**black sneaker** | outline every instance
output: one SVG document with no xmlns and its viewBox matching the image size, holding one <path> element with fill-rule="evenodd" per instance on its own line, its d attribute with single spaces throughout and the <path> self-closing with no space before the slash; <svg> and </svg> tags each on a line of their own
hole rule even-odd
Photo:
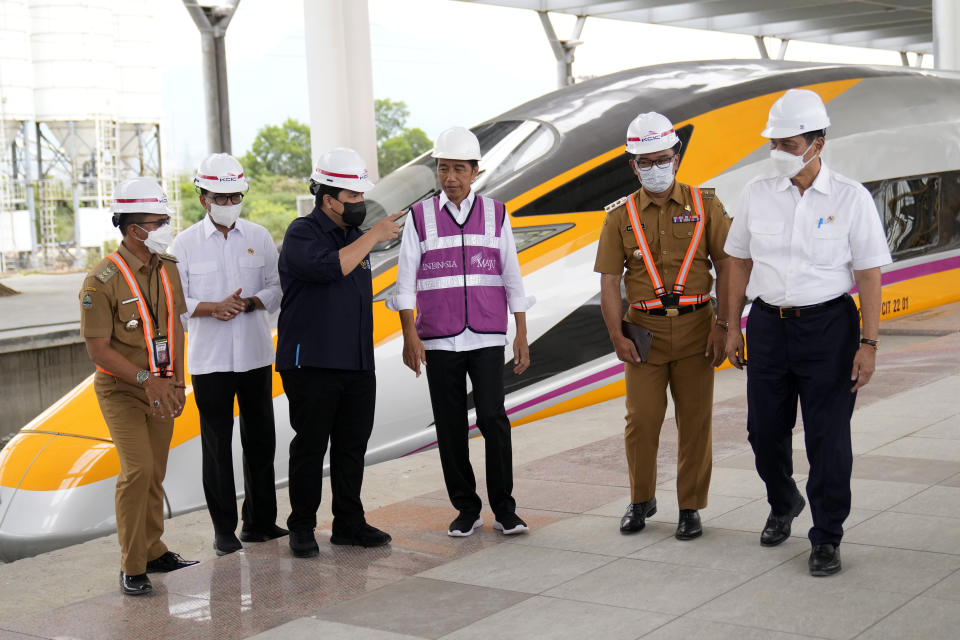
<svg viewBox="0 0 960 640">
<path fill-rule="evenodd" d="M 513 535 L 525 533 L 529 531 L 528 525 L 514 513 L 510 512 L 497 516 L 493 525 L 494 529 L 500 531 L 505 535 Z"/>
<path fill-rule="evenodd" d="M 236 535 L 232 532 L 226 533 L 216 533 L 213 547 L 217 556 L 223 556 L 241 550 L 242 546 Z"/>
<path fill-rule="evenodd" d="M 264 542 L 288 535 L 288 530 L 274 524 L 269 527 L 265 528 L 242 527 L 239 539 L 242 542 L 253 542 L 257 543 Z"/>
<path fill-rule="evenodd" d="M 338 527 L 334 525 L 332 534 L 330 540 L 331 543 L 337 545 L 349 545 L 365 547 L 367 548 L 383 546 L 389 544 L 393 538 L 390 535 L 364 522 L 360 527 Z"/>
<path fill-rule="evenodd" d="M 291 530 L 289 533 L 289 545 L 294 556 L 300 558 L 316 557 L 319 553 L 319 548 L 312 528 L 308 530 Z"/>
<path fill-rule="evenodd" d="M 448 529 L 448 535 L 452 537 L 466 537 L 472 535 L 475 529 L 482 527 L 482 520 L 478 514 L 461 512 L 460 514 L 450 525 Z"/>
</svg>

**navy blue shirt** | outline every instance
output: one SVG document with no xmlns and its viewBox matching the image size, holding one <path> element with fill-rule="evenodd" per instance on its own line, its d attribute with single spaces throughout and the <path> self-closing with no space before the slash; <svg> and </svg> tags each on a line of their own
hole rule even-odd
<svg viewBox="0 0 960 640">
<path fill-rule="evenodd" d="M 291 222 L 285 234 L 279 258 L 279 276 L 283 294 L 279 318 L 276 369 L 280 371 L 303 367 L 312 367 L 351 370 L 374 370 L 372 295 L 372 280 L 369 255 L 350 274 L 343 275 L 338 251 L 363 235 L 358 228 L 342 229 L 317 207 L 311 214 Z"/>
</svg>

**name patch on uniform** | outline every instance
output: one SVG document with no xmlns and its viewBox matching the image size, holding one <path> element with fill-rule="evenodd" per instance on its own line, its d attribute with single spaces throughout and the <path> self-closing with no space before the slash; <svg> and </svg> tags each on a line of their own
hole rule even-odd
<svg viewBox="0 0 960 640">
<path fill-rule="evenodd" d="M 81 301 L 82 307 L 85 309 L 90 309 L 93 305 L 93 301 L 92 297 L 89 293 L 84 295 Z"/>
<path fill-rule="evenodd" d="M 632 225 L 628 225 L 624 227 L 624 232 L 633 232 L 633 228 Z M 646 229 L 645 224 L 646 223 L 641 222 L 641 229 L 644 230 Z"/>
<path fill-rule="evenodd" d="M 675 216 L 672 218 L 672 222 L 675 223 L 700 222 L 701 218 L 699 215 L 683 215 L 679 216 Z"/>
</svg>

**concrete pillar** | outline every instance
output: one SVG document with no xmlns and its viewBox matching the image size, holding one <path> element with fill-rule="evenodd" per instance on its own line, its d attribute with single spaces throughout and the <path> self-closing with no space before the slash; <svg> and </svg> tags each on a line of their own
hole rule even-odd
<svg viewBox="0 0 960 640">
<path fill-rule="evenodd" d="M 932 0 L 933 12 L 933 47 L 934 63 L 937 69 L 960 71 L 960 4 L 955 0 Z"/>
<path fill-rule="evenodd" d="M 321 154 L 337 146 L 349 147 L 356 151 L 365 159 L 371 179 L 378 179 L 368 4 L 366 0 L 312 0 L 304 3 L 307 75 L 310 114 L 312 157 L 314 161 Z"/>
</svg>

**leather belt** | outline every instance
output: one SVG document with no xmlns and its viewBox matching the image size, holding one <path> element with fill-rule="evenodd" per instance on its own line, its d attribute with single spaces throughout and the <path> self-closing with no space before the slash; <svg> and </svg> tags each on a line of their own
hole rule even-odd
<svg viewBox="0 0 960 640">
<path fill-rule="evenodd" d="M 832 299 L 821 303 L 810 305 L 787 307 L 781 307 L 768 304 L 758 297 L 753 304 L 762 310 L 777 316 L 781 319 L 790 319 L 809 316 L 822 312 L 835 305 L 840 303 L 850 297 L 847 293 Z"/>
<path fill-rule="evenodd" d="M 693 305 L 688 305 L 680 307 L 658 308 L 646 310 L 636 309 L 652 316 L 661 316 L 674 317 L 693 312 L 711 304 L 711 300 L 709 300 Z"/>
</svg>

